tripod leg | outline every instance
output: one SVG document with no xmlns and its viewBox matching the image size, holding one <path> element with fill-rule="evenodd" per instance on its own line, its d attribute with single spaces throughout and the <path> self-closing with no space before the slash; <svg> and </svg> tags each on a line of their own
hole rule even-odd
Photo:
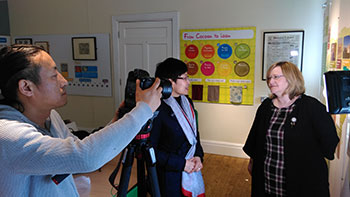
<svg viewBox="0 0 350 197">
<path fill-rule="evenodd" d="M 129 181 L 134 157 L 133 157 L 135 149 L 135 147 L 133 146 L 129 146 L 127 150 L 127 151 L 124 162 L 123 163 L 122 171 L 119 184 L 118 197 L 126 197 L 127 194 Z"/>
<path fill-rule="evenodd" d="M 137 153 L 138 155 L 136 156 L 137 160 L 137 179 L 138 193 L 138 197 L 146 197 L 147 191 L 147 186 L 145 176 L 145 166 L 144 161 L 145 161 L 141 151 Z"/>
<path fill-rule="evenodd" d="M 152 197 L 160 197 L 160 192 L 156 168 L 155 163 L 156 165 L 156 160 L 154 150 L 152 147 L 147 146 L 145 149 L 145 154 L 147 154 L 146 160 L 147 172 L 151 186 L 152 190 Z"/>
</svg>

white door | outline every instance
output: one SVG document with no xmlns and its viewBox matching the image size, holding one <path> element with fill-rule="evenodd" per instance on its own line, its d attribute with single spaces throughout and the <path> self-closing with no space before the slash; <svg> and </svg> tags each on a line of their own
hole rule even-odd
<svg viewBox="0 0 350 197">
<path fill-rule="evenodd" d="M 178 51 L 173 51 L 178 49 L 172 45 L 178 41 L 178 33 L 174 35 L 174 33 L 179 31 L 174 24 L 174 20 L 153 20 L 147 21 L 139 19 L 134 21 L 118 21 L 118 32 L 113 32 L 113 35 L 117 33 L 118 39 L 117 45 L 118 45 L 117 49 L 119 59 L 115 59 L 115 69 L 114 69 L 117 88 L 115 92 L 116 103 L 117 107 L 121 101 L 124 100 L 124 94 L 128 73 L 136 68 L 145 70 L 149 72 L 150 76 L 154 77 L 157 64 L 168 57 L 178 57 Z"/>
<path fill-rule="evenodd" d="M 152 77 L 155 72 L 155 67 L 157 63 L 163 60 L 167 57 L 172 56 L 172 48 L 171 21 L 162 21 L 160 22 L 146 22 L 124 23 L 119 24 L 120 29 L 119 33 L 120 37 L 119 43 L 120 61 L 120 71 L 122 84 L 126 82 L 126 78 L 128 73 L 136 68 L 142 69 L 148 71 Z"/>
</svg>

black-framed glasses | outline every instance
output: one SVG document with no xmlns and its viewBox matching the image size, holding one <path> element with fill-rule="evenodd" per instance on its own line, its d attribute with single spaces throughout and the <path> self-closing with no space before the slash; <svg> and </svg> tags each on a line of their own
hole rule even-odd
<svg viewBox="0 0 350 197">
<path fill-rule="evenodd" d="M 277 80 L 281 78 L 282 77 L 284 77 L 284 75 L 274 75 L 267 77 L 267 80 L 271 80 L 272 79 Z"/>
<path fill-rule="evenodd" d="M 177 79 L 188 80 L 189 80 L 189 77 L 187 76 L 183 77 L 177 77 Z"/>
</svg>

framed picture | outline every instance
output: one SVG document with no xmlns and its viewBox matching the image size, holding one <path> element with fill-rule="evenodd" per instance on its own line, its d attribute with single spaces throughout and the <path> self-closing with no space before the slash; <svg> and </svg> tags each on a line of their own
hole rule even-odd
<svg viewBox="0 0 350 197">
<path fill-rule="evenodd" d="M 49 53 L 49 42 L 47 41 L 38 41 L 34 42 L 34 44 L 35 45 L 42 48 L 43 49 L 48 53 Z"/>
<path fill-rule="evenodd" d="M 72 40 L 72 46 L 73 56 L 73 60 L 95 60 L 97 59 L 96 50 L 96 37 L 73 37 Z"/>
<path fill-rule="evenodd" d="M 273 64 L 280 61 L 287 61 L 291 62 L 297 66 L 301 72 L 302 70 L 303 49 L 304 35 L 304 30 L 298 31 L 284 31 L 268 32 L 264 32 L 263 39 L 263 52 L 262 75 L 262 80 L 266 80 L 266 74 L 269 67 Z"/>
<path fill-rule="evenodd" d="M 32 39 L 30 38 L 16 38 L 15 40 L 15 44 L 32 44 Z"/>
</svg>

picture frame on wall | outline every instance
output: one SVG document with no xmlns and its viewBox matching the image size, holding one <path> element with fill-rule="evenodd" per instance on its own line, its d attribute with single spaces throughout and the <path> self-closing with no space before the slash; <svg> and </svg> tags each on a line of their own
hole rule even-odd
<svg viewBox="0 0 350 197">
<path fill-rule="evenodd" d="M 96 37 L 72 37 L 72 46 L 73 56 L 73 60 L 97 60 L 96 47 Z"/>
<path fill-rule="evenodd" d="M 32 44 L 32 39 L 30 38 L 16 38 L 15 40 L 15 44 Z"/>
<path fill-rule="evenodd" d="M 288 61 L 294 64 L 298 67 L 301 72 L 302 70 L 303 51 L 304 39 L 304 30 L 297 30 L 293 31 L 285 31 L 263 32 L 263 51 L 262 74 L 262 80 L 266 80 L 266 75 L 267 71 L 271 65 L 277 62 L 284 61 Z"/>
<path fill-rule="evenodd" d="M 48 53 L 49 53 L 49 42 L 47 41 L 38 41 L 34 42 L 34 44 L 35 45 L 42 48 L 43 49 Z"/>
</svg>

